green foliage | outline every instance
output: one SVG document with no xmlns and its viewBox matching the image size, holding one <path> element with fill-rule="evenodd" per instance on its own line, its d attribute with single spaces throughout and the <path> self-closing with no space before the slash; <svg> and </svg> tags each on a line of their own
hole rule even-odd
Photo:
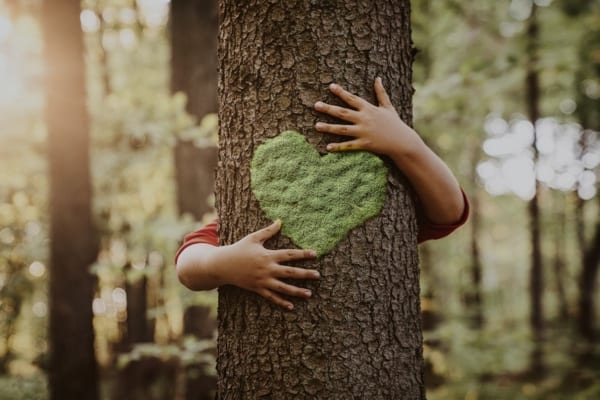
<svg viewBox="0 0 600 400">
<path fill-rule="evenodd" d="M 251 165 L 252 189 L 267 217 L 273 220 L 282 219 L 282 233 L 291 238 L 294 243 L 303 248 L 315 250 L 319 256 L 327 253 L 354 228 L 380 213 L 385 200 L 387 175 L 387 169 L 381 159 L 366 152 L 350 152 L 330 153 L 322 157 L 318 153 L 306 140 L 302 134 L 294 131 L 284 131 L 279 136 L 267 140 L 256 149 Z"/>
<path fill-rule="evenodd" d="M 47 391 L 45 378 L 39 375 L 27 378 L 21 377 L 0 377 L 0 399 L 7 400 L 45 400 L 49 398 Z"/>
<path fill-rule="evenodd" d="M 154 343 L 144 343 L 136 344 L 130 352 L 120 354 L 117 363 L 119 369 L 125 368 L 130 362 L 137 361 L 147 358 L 155 358 L 165 361 L 167 360 L 174 361 L 184 366 L 193 365 L 202 365 L 206 375 L 214 375 L 216 370 L 216 361 L 213 353 L 215 349 L 215 344 L 214 340 L 205 339 L 201 340 L 191 336 L 184 338 L 180 346 L 174 344 L 164 345 L 158 345 Z"/>
</svg>

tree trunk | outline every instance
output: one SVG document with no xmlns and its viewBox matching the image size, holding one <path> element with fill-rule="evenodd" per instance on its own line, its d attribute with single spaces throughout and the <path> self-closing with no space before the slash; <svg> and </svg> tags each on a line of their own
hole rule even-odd
<svg viewBox="0 0 600 400">
<path fill-rule="evenodd" d="M 470 318 L 474 327 L 478 329 L 482 328 L 484 324 L 484 320 L 482 294 L 482 265 L 480 247 L 479 243 L 481 231 L 480 198 L 480 192 L 477 180 L 476 167 L 480 160 L 480 148 L 477 146 L 473 148 L 472 161 L 472 169 L 473 173 L 471 177 L 473 188 L 470 221 L 471 228 L 470 247 L 471 251 L 470 286 L 467 291 L 466 300 L 466 304 L 469 309 Z"/>
<path fill-rule="evenodd" d="M 543 275 L 541 245 L 541 228 L 539 200 L 540 186 L 536 179 L 534 197 L 529 201 L 528 210 L 530 226 L 531 254 L 530 285 L 530 322 L 534 343 L 534 348 L 531 358 L 531 369 L 535 374 L 541 373 L 543 366 L 542 344 L 544 327 L 543 308 Z M 537 133 L 535 129 L 535 125 L 540 115 L 539 106 L 540 89 L 539 91 L 538 54 L 539 29 L 537 19 L 537 6 L 532 3 L 532 13 L 528 21 L 527 30 L 527 47 L 526 51 L 527 57 L 525 90 L 528 116 L 534 127 L 534 138 L 532 146 L 534 154 L 534 164 L 538 158 L 536 143 Z"/>
<path fill-rule="evenodd" d="M 582 272 L 580 276 L 579 287 L 580 291 L 579 306 L 579 331 L 588 341 L 593 342 L 596 338 L 595 323 L 594 297 L 598 272 L 600 265 L 600 221 L 597 221 L 593 238 L 589 244 L 583 258 L 583 265 Z"/>
<path fill-rule="evenodd" d="M 557 216 L 559 223 L 558 229 L 554 228 L 554 250 L 555 248 L 553 268 L 559 305 L 559 317 L 562 321 L 566 321 L 569 317 L 569 308 L 564 281 L 565 277 L 567 276 L 566 271 L 565 252 L 566 242 L 564 239 L 564 233 L 566 229 L 567 222 L 565 205 L 566 196 L 561 193 L 557 193 L 560 198 L 560 203 L 557 208 L 558 215 Z"/>
<path fill-rule="evenodd" d="M 577 197 L 577 236 L 580 246 L 582 265 L 582 269 L 579 281 L 579 307 L 578 324 L 579 330 L 583 337 L 592 343 L 597 337 L 595 325 L 594 295 L 596 291 L 597 276 L 600 265 L 600 217 L 596 218 L 595 231 L 590 243 L 586 243 L 584 222 L 593 223 L 592 221 L 585 221 L 584 214 L 584 207 L 586 203 L 581 198 Z M 587 80 L 600 80 L 600 60 L 595 56 L 600 50 L 600 30 L 596 27 L 585 34 L 579 46 L 579 61 L 580 65 L 576 81 L 577 116 L 581 125 L 584 129 L 580 142 L 582 156 L 587 151 L 587 147 L 593 144 L 593 131 L 600 131 L 600 99 L 586 95 L 581 83 Z M 597 197 L 600 207 L 600 197 Z M 585 12 L 582 8 L 579 12 Z"/>
<path fill-rule="evenodd" d="M 294 311 L 285 311 L 252 293 L 228 286 L 219 288 L 218 399 L 424 399 L 422 337 L 420 325 L 419 278 L 415 214 L 409 190 L 397 169 L 389 163 L 387 199 L 381 214 L 352 230 L 330 253 L 315 261 L 304 261 L 296 265 L 318 269 L 322 276 L 319 282 L 301 282 L 314 292 L 309 301 L 297 300 Z M 374 103 L 373 79 L 380 74 L 403 120 L 411 123 L 411 67 L 413 56 L 410 35 L 410 5 L 408 0 L 357 1 L 315 1 L 305 0 L 265 4 L 255 0 L 225 0 L 220 3 L 219 58 L 219 104 L 220 140 L 217 176 L 217 204 L 220 220 L 219 232 L 221 244 L 231 244 L 268 223 L 250 189 L 250 161 L 254 151 L 266 139 L 289 129 L 299 130 L 324 155 L 326 143 L 341 139 L 316 133 L 313 127 L 319 117 L 312 109 L 317 100 L 339 103 L 327 90 L 328 83 L 338 82 L 351 91 Z M 280 248 L 293 246 L 287 238 L 279 236 L 267 243 L 267 247 Z"/>
<path fill-rule="evenodd" d="M 46 115 L 48 134 L 50 233 L 49 331 L 50 363 L 49 379 L 51 399 L 98 399 L 97 368 L 94 351 L 94 333 L 92 323 L 92 304 L 94 280 L 88 269 L 97 255 L 97 242 L 91 214 L 91 190 L 89 158 L 88 116 L 86 107 L 84 49 L 80 24 L 80 2 L 73 0 L 43 2 L 42 20 L 45 43 L 47 93 L 46 98 Z"/>
<path fill-rule="evenodd" d="M 127 298 L 127 318 L 126 322 L 127 330 L 127 343 L 129 350 L 135 343 L 152 342 L 154 338 L 154 331 L 153 326 L 148 319 L 147 285 L 148 281 L 145 275 L 132 282 L 127 274 L 131 271 L 131 265 L 129 262 L 125 268 L 125 290 Z"/>
<path fill-rule="evenodd" d="M 216 0 L 172 0 L 171 5 L 170 25 L 172 54 L 171 61 L 171 88 L 173 93 L 182 92 L 186 94 L 188 101 L 186 107 L 187 112 L 194 116 L 199 120 L 207 114 L 216 112 L 217 104 L 216 93 L 217 71 L 216 51 L 217 35 L 217 9 Z M 175 149 L 175 166 L 177 186 L 177 200 L 180 213 L 189 213 L 199 220 L 212 209 L 207 200 L 214 190 L 214 171 L 216 167 L 216 145 L 198 149 L 192 141 L 178 140 Z"/>
</svg>

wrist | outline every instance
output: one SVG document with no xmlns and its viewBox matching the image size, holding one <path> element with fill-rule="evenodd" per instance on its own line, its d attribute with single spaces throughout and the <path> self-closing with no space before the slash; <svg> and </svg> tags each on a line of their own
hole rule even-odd
<svg viewBox="0 0 600 400">
<path fill-rule="evenodd" d="M 413 129 L 409 128 L 399 136 L 399 140 L 395 141 L 395 145 L 391 146 L 387 155 L 396 163 L 396 165 L 402 169 L 402 166 L 408 163 L 412 164 L 417 163 L 425 157 L 428 150 L 427 146 L 418 134 Z"/>
<path fill-rule="evenodd" d="M 229 278 L 226 270 L 230 264 L 228 261 L 228 255 L 231 251 L 231 245 L 225 245 L 227 246 L 214 247 L 212 251 L 207 253 L 204 264 L 204 272 L 210 279 L 213 283 L 215 287 L 232 284 L 231 280 Z"/>
</svg>

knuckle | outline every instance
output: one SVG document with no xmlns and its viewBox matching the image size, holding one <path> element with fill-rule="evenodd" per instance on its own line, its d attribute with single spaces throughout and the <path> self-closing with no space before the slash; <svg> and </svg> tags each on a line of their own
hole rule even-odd
<svg viewBox="0 0 600 400">
<path fill-rule="evenodd" d="M 288 267 L 284 269 L 283 272 L 284 277 L 289 278 L 295 277 L 294 276 L 294 269 L 290 267 Z"/>
</svg>

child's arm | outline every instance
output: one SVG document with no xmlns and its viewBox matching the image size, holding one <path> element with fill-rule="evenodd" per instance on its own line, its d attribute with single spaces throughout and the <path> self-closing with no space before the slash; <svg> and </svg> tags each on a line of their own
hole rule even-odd
<svg viewBox="0 0 600 400">
<path fill-rule="evenodd" d="M 351 123 L 350 125 L 318 122 L 315 127 L 318 131 L 353 137 L 355 138 L 346 142 L 329 144 L 326 150 L 333 151 L 356 150 L 365 150 L 384 155 L 389 156 L 408 179 L 418 195 L 424 213 L 428 220 L 437 224 L 453 224 L 462 217 L 466 206 L 460 186 L 455 177 L 446 164 L 425 144 L 417 133 L 403 122 L 394 108 L 381 82 L 381 78 L 376 78 L 374 87 L 379 106 L 375 106 L 363 99 L 346 91 L 336 84 L 330 84 L 330 90 L 353 108 L 340 107 L 319 102 L 314 105 L 316 110 Z"/>
<path fill-rule="evenodd" d="M 320 276 L 318 271 L 282 265 L 289 261 L 316 257 L 316 252 L 309 250 L 286 249 L 282 250 L 271 250 L 264 248 L 263 243 L 278 232 L 281 225 L 279 220 L 270 226 L 250 234 L 232 245 L 216 247 L 205 243 L 192 244 L 181 251 L 176 260 L 178 277 L 182 284 L 192 290 L 210 290 L 222 285 L 230 284 L 255 292 L 276 304 L 291 310 L 294 304 L 284 299 L 278 294 L 308 298 L 311 294 L 310 290 L 294 286 L 284 282 L 280 279 L 316 279 Z"/>
</svg>

